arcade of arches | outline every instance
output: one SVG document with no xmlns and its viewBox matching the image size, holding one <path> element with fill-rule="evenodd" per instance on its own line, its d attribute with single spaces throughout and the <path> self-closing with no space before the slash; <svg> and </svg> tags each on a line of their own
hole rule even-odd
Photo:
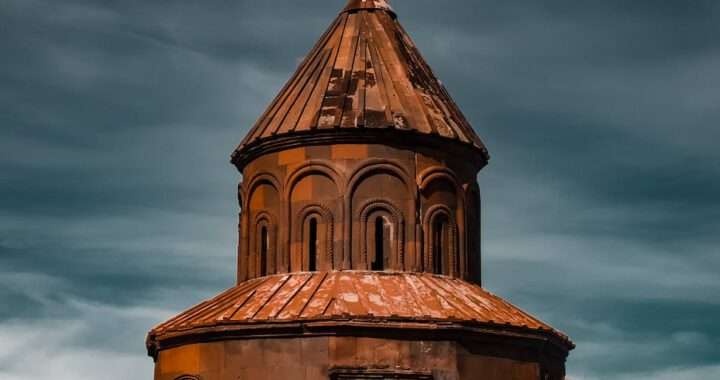
<svg viewBox="0 0 720 380">
<path fill-rule="evenodd" d="M 480 282 L 480 207 L 479 192 L 476 182 L 477 167 L 461 160 L 454 160 L 436 151 L 409 150 L 381 145 L 347 144 L 302 147 L 264 155 L 247 165 L 239 189 L 241 211 L 238 269 L 238 282 L 266 275 L 304 271 L 355 270 L 428 272 Z"/>
</svg>

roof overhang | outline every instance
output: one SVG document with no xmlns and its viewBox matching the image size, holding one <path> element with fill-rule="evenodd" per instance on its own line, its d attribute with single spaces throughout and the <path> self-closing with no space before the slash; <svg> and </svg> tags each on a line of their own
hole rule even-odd
<svg viewBox="0 0 720 380">
<path fill-rule="evenodd" d="M 334 129 L 299 132 L 290 133 L 257 140 L 234 151 L 231 157 L 231 163 L 241 172 L 248 163 L 263 155 L 289 149 L 306 146 L 345 144 L 371 144 L 386 145 L 404 149 L 417 150 L 418 147 L 445 151 L 451 149 L 471 162 L 480 170 L 488 164 L 490 157 L 488 151 L 484 146 L 480 148 L 472 144 L 443 138 L 436 135 L 425 134 L 412 130 L 400 130 L 392 128 L 367 128 L 362 130 L 350 129 Z"/>
<path fill-rule="evenodd" d="M 424 273 L 353 271 L 336 271 L 332 272 L 303 272 L 268 276 L 244 282 L 154 328 L 147 337 L 148 353 L 153 356 L 160 350 L 187 344 L 222 340 L 330 335 L 371 336 L 434 339 L 503 339 L 520 344 L 547 345 L 565 355 L 575 346 L 567 336 L 527 313 L 476 285 L 456 278 Z"/>
</svg>

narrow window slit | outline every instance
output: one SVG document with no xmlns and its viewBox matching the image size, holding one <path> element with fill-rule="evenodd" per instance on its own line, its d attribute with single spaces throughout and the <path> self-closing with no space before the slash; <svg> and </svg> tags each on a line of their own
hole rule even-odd
<svg viewBox="0 0 720 380">
<path fill-rule="evenodd" d="M 318 235 L 317 230 L 318 224 L 316 218 L 311 218 L 309 222 L 309 227 L 308 250 L 308 270 L 312 272 L 317 271 L 317 251 Z"/>
<path fill-rule="evenodd" d="M 263 276 L 267 275 L 267 260 L 269 241 L 268 231 L 267 226 L 262 226 L 261 230 L 260 243 L 260 275 Z"/>
<path fill-rule="evenodd" d="M 433 224 L 433 247 L 432 245 L 433 253 L 432 257 L 433 259 L 433 272 L 436 274 L 443 274 L 443 256 L 445 252 L 444 242 L 446 226 L 445 221 L 441 218 L 437 218 Z"/>
<path fill-rule="evenodd" d="M 375 219 L 375 234 L 374 238 L 375 248 L 375 256 L 372 263 L 371 269 L 374 271 L 382 271 L 385 269 L 384 266 L 385 254 L 384 250 L 385 246 L 385 223 L 384 218 L 380 216 Z"/>
</svg>

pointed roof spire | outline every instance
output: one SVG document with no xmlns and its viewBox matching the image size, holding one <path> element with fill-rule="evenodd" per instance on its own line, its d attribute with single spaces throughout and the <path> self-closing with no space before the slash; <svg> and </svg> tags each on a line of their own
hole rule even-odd
<svg viewBox="0 0 720 380">
<path fill-rule="evenodd" d="M 355 12 L 361 10 L 381 10 L 386 11 L 394 17 L 397 16 L 387 0 L 349 0 L 348 3 L 342 12 Z"/>
<path fill-rule="evenodd" d="M 440 81 L 436 77 L 409 36 L 399 23 L 386 0 L 351 0 L 321 38 L 265 112 L 257 121 L 232 156 L 232 161 L 240 170 L 258 155 L 300 145 L 364 142 L 434 146 L 444 149 L 452 142 L 469 149 L 468 157 L 483 165 L 489 157 L 484 145 Z"/>
</svg>

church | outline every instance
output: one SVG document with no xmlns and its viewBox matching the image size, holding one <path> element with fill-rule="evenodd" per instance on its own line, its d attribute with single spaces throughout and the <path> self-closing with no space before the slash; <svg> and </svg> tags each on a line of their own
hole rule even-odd
<svg viewBox="0 0 720 380">
<path fill-rule="evenodd" d="M 237 285 L 151 329 L 146 340 L 148 352 L 155 362 L 155 380 L 315 380 L 325 379 L 564 380 L 566 357 L 575 346 L 566 335 L 482 288 L 481 235 L 482 207 L 477 175 L 490 159 L 486 147 L 419 52 L 386 0 L 350 0 L 236 149 L 230 160 L 243 176 L 238 188 Z"/>
</svg>

